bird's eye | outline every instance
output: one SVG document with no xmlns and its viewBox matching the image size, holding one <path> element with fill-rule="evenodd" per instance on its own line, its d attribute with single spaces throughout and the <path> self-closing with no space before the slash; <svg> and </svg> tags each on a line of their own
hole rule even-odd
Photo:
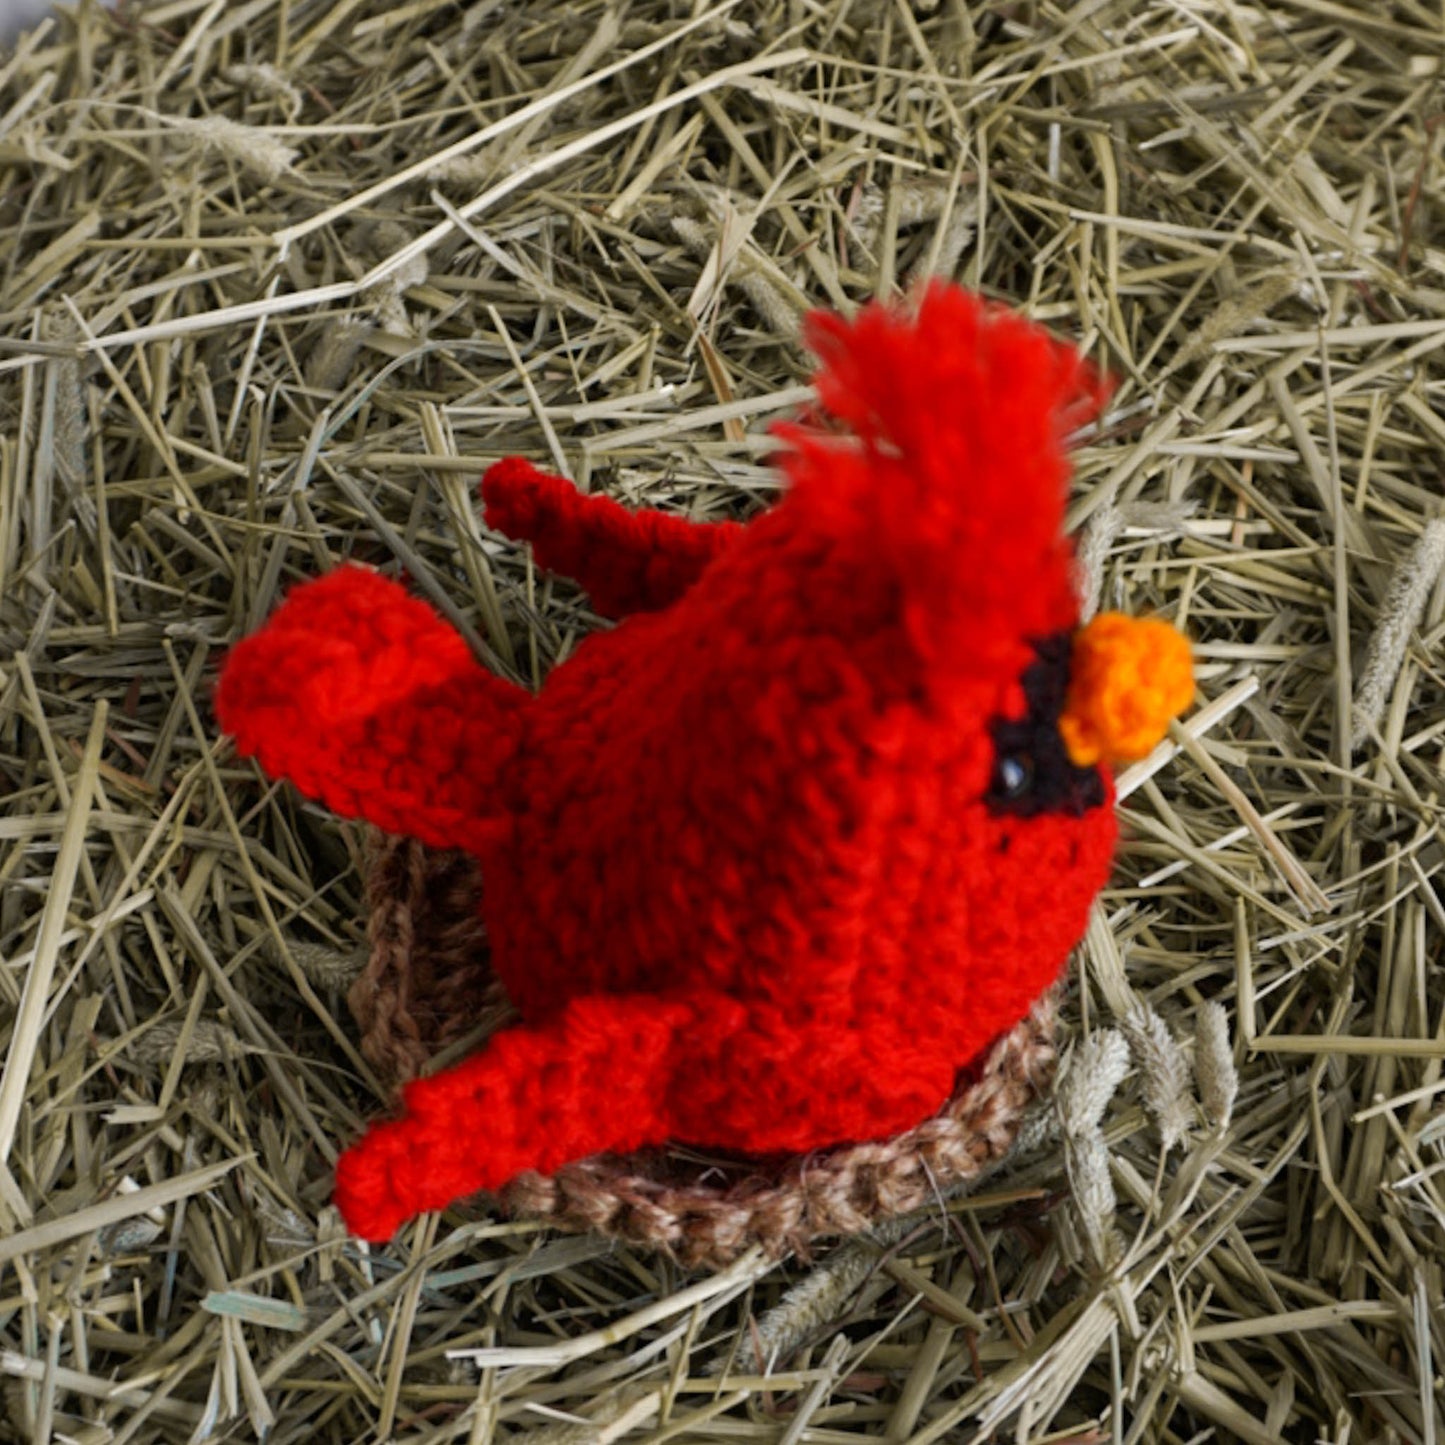
<svg viewBox="0 0 1445 1445">
<path fill-rule="evenodd" d="M 1014 755 L 1002 758 L 998 764 L 998 778 L 1004 796 L 1011 799 L 1021 797 L 1030 787 L 1033 780 L 1033 771 L 1032 760 L 1025 755 Z"/>
<path fill-rule="evenodd" d="M 1106 802 L 1105 780 L 1098 767 L 1077 767 L 1067 753 L 1058 725 L 1068 689 L 1073 634 L 1063 632 L 1035 641 L 1036 660 L 1024 671 L 1021 681 L 1027 709 L 1023 716 L 997 716 L 989 722 L 994 759 L 988 788 L 982 800 L 988 810 L 996 816 L 1030 819 L 1049 813 L 1078 818 Z"/>
</svg>

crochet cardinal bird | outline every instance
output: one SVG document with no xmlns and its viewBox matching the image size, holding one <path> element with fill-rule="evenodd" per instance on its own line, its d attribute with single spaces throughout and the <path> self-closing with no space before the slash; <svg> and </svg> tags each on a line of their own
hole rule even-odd
<svg viewBox="0 0 1445 1445">
<path fill-rule="evenodd" d="M 411 1215 L 586 1156 L 678 1141 L 766 1155 L 893 1136 L 940 1109 L 963 1071 L 1055 981 L 1108 871 L 1115 834 L 1109 764 L 1145 753 L 1193 693 L 1187 645 L 1167 624 L 1104 615 L 1079 632 L 1070 546 L 1061 533 L 1068 470 L 1063 440 L 1101 404 L 1103 384 L 1072 350 L 1021 318 L 950 285 L 934 284 L 911 314 L 875 303 L 852 319 L 810 317 L 819 402 L 835 423 L 779 426 L 784 496 L 749 524 L 708 524 L 622 507 L 513 458 L 494 465 L 482 483 L 488 525 L 532 544 L 538 564 L 576 578 L 616 627 L 589 637 L 534 696 L 484 671 L 455 632 L 399 585 L 354 565 L 295 589 L 263 630 L 234 649 L 219 686 L 216 710 L 241 751 L 336 811 L 479 859 L 493 965 L 522 1018 L 457 1067 L 407 1086 L 400 1117 L 377 1125 L 339 1161 L 336 1198 L 351 1229 L 381 1241 Z"/>
</svg>

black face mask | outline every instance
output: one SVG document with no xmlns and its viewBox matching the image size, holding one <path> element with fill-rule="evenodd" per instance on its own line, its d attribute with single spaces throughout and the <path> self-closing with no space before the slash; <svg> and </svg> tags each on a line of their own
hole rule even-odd
<svg viewBox="0 0 1445 1445">
<path fill-rule="evenodd" d="M 1072 763 L 1058 728 L 1068 690 L 1072 632 L 1060 632 L 1033 643 L 1038 659 L 1025 670 L 1022 679 L 1028 714 L 1020 720 L 994 719 L 989 726 L 995 749 L 995 767 L 983 801 L 993 814 L 1027 818 L 1051 812 L 1077 817 L 1105 802 L 1105 781 L 1096 766 L 1082 767 Z"/>
</svg>

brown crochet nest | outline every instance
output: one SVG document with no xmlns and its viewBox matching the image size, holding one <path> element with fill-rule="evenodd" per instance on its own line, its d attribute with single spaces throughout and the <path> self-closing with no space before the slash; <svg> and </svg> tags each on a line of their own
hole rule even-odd
<svg viewBox="0 0 1445 1445">
<path fill-rule="evenodd" d="M 848 1235 L 925 1205 L 977 1176 L 1011 1147 L 1027 1108 L 1052 1079 L 1055 1063 L 1053 998 L 1046 995 L 1027 1018 L 1000 1040 L 940 1114 L 890 1140 L 844 1147 L 803 1157 L 726 1158 L 670 1148 L 627 1157 L 599 1156 L 570 1164 L 549 1177 L 524 1174 L 501 1191 L 500 1204 L 509 1215 L 543 1220 L 562 1228 L 599 1233 L 664 1250 L 686 1265 L 723 1265 L 757 1244 L 776 1257 L 790 1250 L 804 1254 L 819 1237 Z M 485 1022 L 499 1028 L 510 1012 L 489 966 L 486 939 L 476 910 L 481 882 L 469 857 L 430 850 L 411 840 L 377 836 L 370 847 L 368 868 L 369 958 L 348 999 L 362 1034 L 362 1053 L 384 1076 L 398 1085 L 422 1071 L 430 1059 Z"/>
</svg>

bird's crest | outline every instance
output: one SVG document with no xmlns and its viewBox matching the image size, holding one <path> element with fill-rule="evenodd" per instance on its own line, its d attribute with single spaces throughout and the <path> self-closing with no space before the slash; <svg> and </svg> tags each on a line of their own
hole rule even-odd
<svg viewBox="0 0 1445 1445">
<path fill-rule="evenodd" d="M 1076 351 L 1035 323 L 950 283 L 935 282 L 924 288 L 913 309 L 873 302 L 848 320 L 822 311 L 808 316 L 804 335 L 821 362 L 814 378 L 820 409 L 848 429 L 851 441 L 807 418 L 775 429 L 788 450 L 781 460 L 796 491 L 808 493 L 807 510 L 863 537 L 873 556 L 934 614 L 967 608 L 977 621 L 993 615 L 1027 632 L 1054 624 L 1070 590 L 1070 551 L 1061 534 L 1068 479 L 1067 437 L 1097 414 L 1110 392 L 1107 380 Z"/>
</svg>

